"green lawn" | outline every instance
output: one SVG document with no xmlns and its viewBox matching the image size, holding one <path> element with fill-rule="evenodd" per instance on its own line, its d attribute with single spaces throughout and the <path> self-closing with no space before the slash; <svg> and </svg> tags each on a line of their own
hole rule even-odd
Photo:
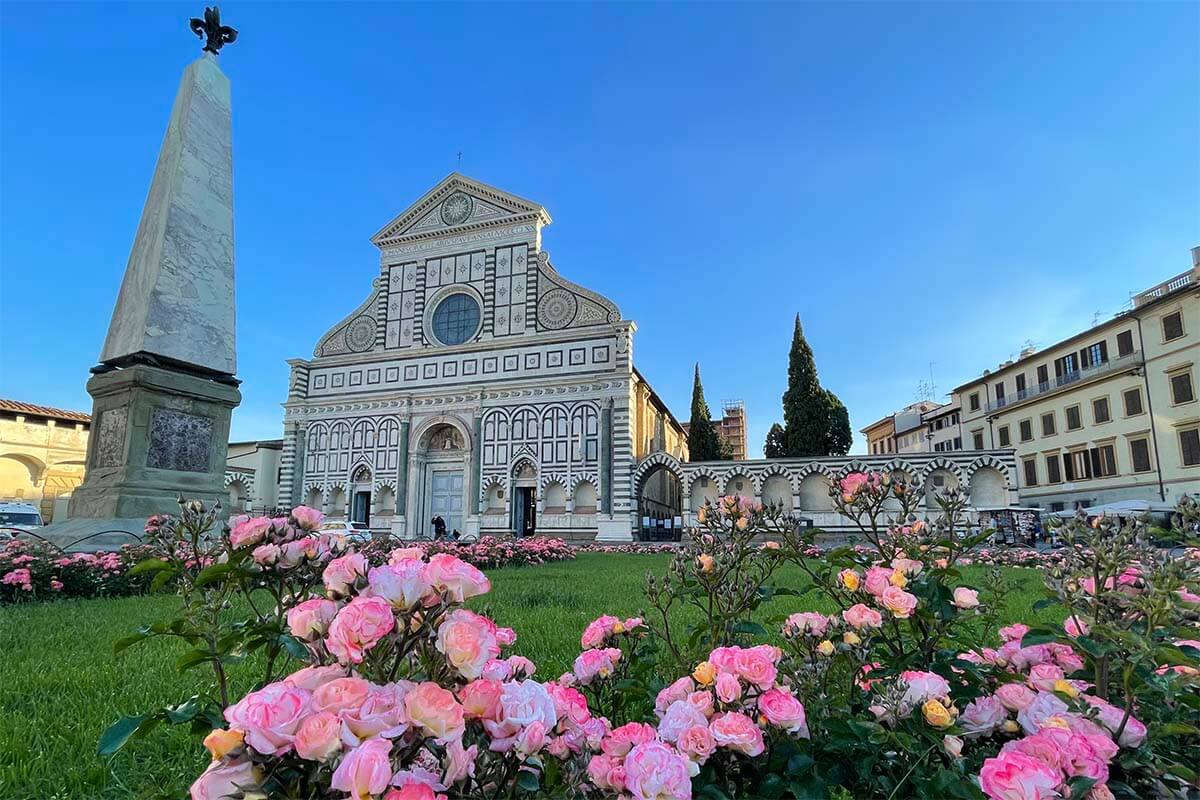
<svg viewBox="0 0 1200 800">
<path fill-rule="evenodd" d="M 139 625 L 169 617 L 176 601 L 172 595 L 106 600 L 75 601 L 0 607 L 0 798 L 122 798 L 179 797 L 207 761 L 202 747 L 183 730 L 160 728 L 109 760 L 94 755 L 100 732 L 117 717 L 185 699 L 199 673 L 178 674 L 173 667 L 178 645 L 169 641 L 150 641 L 113 656 L 111 643 Z M 581 629 L 601 612 L 630 616 L 642 609 L 642 581 L 648 569 L 661 574 L 668 560 L 666 556 L 583 554 L 571 563 L 491 571 L 494 589 L 482 602 L 499 622 L 518 631 L 517 650 L 539 664 L 538 675 L 548 680 L 568 668 L 577 654 Z M 1039 573 L 1031 570 L 1005 570 L 1013 589 L 1005 595 L 1004 621 L 1053 617 L 1053 609 L 1034 614 L 1030 606 L 1042 596 Z M 762 618 L 797 610 L 829 610 L 813 594 L 805 598 L 780 598 L 763 609 Z M 803 586 L 801 572 L 790 567 L 778 574 L 778 585 Z M 245 690 L 253 665 L 244 665 L 237 688 Z M 983 568 L 965 568 L 966 582 L 979 581 Z"/>
</svg>

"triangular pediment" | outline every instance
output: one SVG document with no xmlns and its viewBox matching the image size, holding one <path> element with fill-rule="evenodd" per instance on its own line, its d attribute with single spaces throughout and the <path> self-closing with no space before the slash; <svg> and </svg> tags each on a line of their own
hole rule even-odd
<svg viewBox="0 0 1200 800">
<path fill-rule="evenodd" d="M 452 173 L 415 203 L 382 228 L 370 239 L 376 246 L 412 237 L 423 237 L 473 228 L 511 218 L 536 218 L 542 225 L 549 224 L 550 218 L 544 208 L 538 204 L 457 173 Z"/>
</svg>

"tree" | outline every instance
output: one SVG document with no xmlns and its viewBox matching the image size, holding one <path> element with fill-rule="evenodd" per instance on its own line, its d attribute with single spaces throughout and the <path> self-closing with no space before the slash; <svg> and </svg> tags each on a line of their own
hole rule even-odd
<svg viewBox="0 0 1200 800">
<path fill-rule="evenodd" d="M 784 427 L 778 423 L 774 423 L 769 430 L 766 439 L 764 446 L 764 456 L 769 459 L 776 458 L 781 458 L 786 456 L 786 433 Z"/>
<path fill-rule="evenodd" d="M 700 376 L 698 362 L 695 367 L 690 422 L 688 432 L 689 461 L 703 461 L 718 460 L 722 459 L 721 441 L 712 422 L 709 408 L 704 397 Z"/>
<path fill-rule="evenodd" d="M 826 423 L 824 455 L 845 455 L 853 444 L 853 436 L 846 407 L 832 391 L 822 388 L 826 404 Z"/>
<path fill-rule="evenodd" d="M 825 455 L 828 412 L 828 404 L 819 382 L 812 352 L 803 334 L 799 315 L 797 313 L 789 357 L 787 389 L 782 397 L 786 445 L 785 454 L 790 457 L 817 457 Z"/>
</svg>

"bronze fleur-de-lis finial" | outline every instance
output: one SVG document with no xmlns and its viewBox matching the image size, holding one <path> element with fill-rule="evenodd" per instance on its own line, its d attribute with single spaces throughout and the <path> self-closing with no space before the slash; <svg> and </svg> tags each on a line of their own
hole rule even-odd
<svg viewBox="0 0 1200 800">
<path fill-rule="evenodd" d="M 238 34 L 237 30 L 228 26 L 221 25 L 219 7 L 215 6 L 210 8 L 206 7 L 203 20 L 196 18 L 190 19 L 190 28 L 198 37 L 203 38 L 207 37 L 203 51 L 219 55 L 219 50 L 225 45 L 235 41 Z"/>
</svg>

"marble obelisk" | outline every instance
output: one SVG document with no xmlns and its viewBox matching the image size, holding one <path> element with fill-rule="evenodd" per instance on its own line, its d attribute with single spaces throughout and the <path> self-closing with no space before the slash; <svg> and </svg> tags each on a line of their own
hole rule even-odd
<svg viewBox="0 0 1200 800">
<path fill-rule="evenodd" d="M 131 541 L 117 530 L 142 536 L 146 516 L 177 512 L 179 496 L 212 502 L 224 496 L 223 481 L 231 412 L 241 402 L 236 380 L 231 122 L 230 82 L 218 66 L 215 50 L 208 50 L 184 72 L 98 365 L 86 388 L 94 401 L 85 479 L 71 497 L 67 520 L 47 527 L 46 536 L 64 546 L 88 536 L 79 549 L 95 549 Z"/>
</svg>

